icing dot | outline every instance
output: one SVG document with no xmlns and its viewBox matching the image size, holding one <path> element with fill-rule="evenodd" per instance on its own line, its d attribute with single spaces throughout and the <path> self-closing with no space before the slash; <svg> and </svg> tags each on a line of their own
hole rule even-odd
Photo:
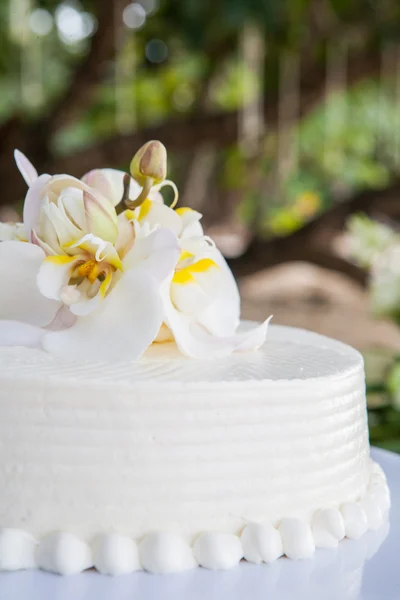
<svg viewBox="0 0 400 600">
<path fill-rule="evenodd" d="M 279 531 L 269 524 L 260 524 L 252 523 L 245 527 L 241 535 L 241 540 L 244 557 L 247 561 L 259 564 L 262 562 L 272 562 L 278 558 L 283 554 L 283 550 L 281 537 Z"/>
<path fill-rule="evenodd" d="M 195 542 L 193 550 L 195 556 L 199 564 L 203 567 L 214 570 L 221 570 L 230 569 L 236 566 L 243 557 L 243 550 L 239 539 L 236 535 L 221 533 L 211 533 L 203 533 Z"/>
<path fill-rule="evenodd" d="M 191 549 L 188 543 L 181 537 L 176 534 L 165 532 L 150 534 L 143 539 L 139 546 L 139 552 L 142 565 L 145 570 L 155 573 L 168 573 L 179 572 L 187 570 L 197 566 Z"/>
<path fill-rule="evenodd" d="M 302 520 L 293 518 L 289 518 L 287 519 L 283 519 L 279 527 L 279 529 L 282 539 L 284 552 L 288 558 L 297 559 L 306 558 L 312 555 L 315 550 L 315 545 L 310 526 Z"/>
<path fill-rule="evenodd" d="M 373 530 L 377 530 L 382 524 L 384 520 L 382 512 L 377 502 L 374 501 L 374 499 L 367 495 L 359 501 L 359 505 L 363 510 L 366 516 L 368 525 L 368 529 Z"/>
<path fill-rule="evenodd" d="M 316 547 L 335 547 L 340 540 L 344 538 L 345 534 L 345 529 L 342 515 L 339 510 L 331 508 L 320 510 L 315 514 L 312 523 L 312 530 Z"/>
<path fill-rule="evenodd" d="M 0 531 L 0 570 L 7 571 L 35 568 L 35 550 L 37 543 L 33 537 L 21 530 L 15 529 L 4 529 Z"/>
<path fill-rule="evenodd" d="M 365 534 L 368 528 L 368 524 L 366 515 L 360 505 L 354 502 L 349 502 L 344 504 L 343 504 L 340 510 L 343 517 L 346 537 L 350 539 L 358 539 Z"/>
<path fill-rule="evenodd" d="M 93 560 L 95 568 L 101 573 L 111 575 L 118 575 L 139 570 L 141 568 L 138 549 L 136 542 L 132 539 L 128 537 L 115 534 L 104 534 L 96 538 L 92 546 Z"/>
<path fill-rule="evenodd" d="M 36 561 L 39 568 L 49 571 L 65 575 L 78 573 L 93 566 L 90 549 L 84 542 L 72 534 L 66 533 L 53 533 L 43 538 L 36 550 Z"/>
</svg>

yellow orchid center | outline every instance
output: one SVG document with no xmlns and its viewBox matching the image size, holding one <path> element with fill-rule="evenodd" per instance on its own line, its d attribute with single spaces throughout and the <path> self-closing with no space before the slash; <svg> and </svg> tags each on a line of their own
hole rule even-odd
<svg viewBox="0 0 400 600">
<path fill-rule="evenodd" d="M 180 263 L 189 259 L 193 258 L 193 255 L 186 251 L 182 251 L 176 270 L 172 279 L 173 283 L 182 285 L 196 282 L 195 274 L 205 273 L 215 268 L 220 269 L 216 262 L 209 258 L 201 259 L 186 266 L 180 266 Z"/>
</svg>

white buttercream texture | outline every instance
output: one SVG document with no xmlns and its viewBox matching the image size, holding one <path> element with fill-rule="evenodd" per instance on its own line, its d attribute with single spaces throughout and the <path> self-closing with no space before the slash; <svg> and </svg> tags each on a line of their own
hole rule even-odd
<svg viewBox="0 0 400 600">
<path fill-rule="evenodd" d="M 245 527 L 241 535 L 241 540 L 244 558 L 248 561 L 258 564 L 262 562 L 273 562 L 283 554 L 283 549 L 281 536 L 278 530 L 269 524 L 262 524 L 252 523 Z"/>
</svg>

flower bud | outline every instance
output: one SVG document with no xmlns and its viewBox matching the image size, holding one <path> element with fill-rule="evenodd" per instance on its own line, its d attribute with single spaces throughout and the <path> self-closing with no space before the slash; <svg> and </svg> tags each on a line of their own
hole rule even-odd
<svg viewBox="0 0 400 600">
<path fill-rule="evenodd" d="M 99 194 L 94 195 L 94 194 L 84 191 L 83 194 L 83 205 L 86 216 L 86 223 L 87 231 L 102 239 L 111 243 L 114 243 L 118 234 L 118 226 L 117 215 L 113 206 L 106 198 L 104 198 Z"/>
<path fill-rule="evenodd" d="M 130 170 L 133 178 L 143 187 L 148 179 L 153 180 L 153 184 L 158 184 L 165 180 L 167 168 L 167 154 L 165 146 L 159 141 L 149 141 L 140 148 L 132 159 L 130 166 Z"/>
</svg>

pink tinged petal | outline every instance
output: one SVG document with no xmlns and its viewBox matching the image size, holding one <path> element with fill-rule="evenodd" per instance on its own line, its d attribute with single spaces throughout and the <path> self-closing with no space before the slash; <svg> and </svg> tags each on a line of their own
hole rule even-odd
<svg viewBox="0 0 400 600">
<path fill-rule="evenodd" d="M 98 190 L 115 206 L 121 201 L 124 193 L 124 179 L 126 172 L 114 169 L 95 169 L 83 176 L 82 181 Z M 128 196 L 130 200 L 135 200 L 139 195 L 142 189 L 134 179 L 130 176 L 130 186 Z M 156 202 L 163 203 L 163 196 L 157 191 L 152 189 L 149 194 L 150 199 Z"/>
<path fill-rule="evenodd" d="M 237 285 L 231 271 L 221 253 L 216 248 L 210 248 L 208 254 L 220 267 L 219 275 L 220 279 L 218 291 L 213 300 L 201 313 L 197 315 L 197 320 L 201 324 L 211 333 L 218 336 L 229 336 L 235 332 L 240 322 L 240 297 Z"/>
<path fill-rule="evenodd" d="M 34 229 L 38 229 L 41 205 L 45 190 L 44 188 L 51 178 L 49 174 L 42 174 L 32 184 L 29 189 L 25 198 L 23 213 L 23 219 L 28 237 L 28 241 L 31 241 L 31 231 Z"/>
<path fill-rule="evenodd" d="M 21 152 L 17 148 L 14 151 L 14 158 L 17 166 L 26 183 L 29 187 L 35 182 L 38 177 L 38 172 L 26 156 Z"/>
<path fill-rule="evenodd" d="M 20 321 L 38 326 L 46 326 L 52 321 L 62 303 L 43 297 L 37 285 L 37 275 L 45 257 L 43 250 L 36 245 L 15 241 L 0 243 L 0 319 Z"/>
<path fill-rule="evenodd" d="M 41 293 L 47 298 L 57 300 L 61 300 L 60 292 L 68 283 L 72 275 L 72 272 L 80 259 L 79 257 L 72 257 L 64 255 L 58 256 L 47 256 L 41 264 L 37 277 L 37 285 Z"/>
<path fill-rule="evenodd" d="M 111 183 L 105 173 L 106 169 L 94 169 L 85 174 L 82 178 L 82 181 L 89 186 L 99 191 L 104 196 L 115 206 L 118 202 L 116 198 L 116 194 Z M 123 190 L 122 180 L 121 182 L 121 187 Z M 122 196 L 122 191 L 121 193 L 120 200 Z"/>
<path fill-rule="evenodd" d="M 104 198 L 98 197 L 89 192 L 84 192 L 83 197 L 84 207 L 86 215 L 86 230 L 103 239 L 112 243 L 114 243 L 118 234 L 118 224 L 117 215 L 114 208 L 108 200 Z"/>
<path fill-rule="evenodd" d="M 166 278 L 171 279 L 180 254 L 180 247 L 179 242 L 175 234 L 169 229 L 162 228 L 155 231 L 143 238 L 136 238 L 135 242 L 133 247 L 124 259 L 124 270 L 127 271 L 137 266 L 141 266 L 147 270 L 161 284 Z"/>
<path fill-rule="evenodd" d="M 124 274 L 110 293 L 94 312 L 85 317 L 79 318 L 75 324 L 70 329 L 60 332 L 47 334 L 43 339 L 43 348 L 59 358 L 76 361 L 89 360 L 103 360 L 107 361 L 130 360 L 136 360 L 141 356 L 156 337 L 163 321 L 163 309 L 158 284 L 146 270 L 141 268 L 136 268 Z"/>
<path fill-rule="evenodd" d="M 45 252 L 46 256 L 56 255 L 55 254 L 57 253 L 49 245 L 41 240 L 38 236 L 34 230 L 32 230 L 31 234 L 32 240 L 32 244 L 34 244 L 38 246 Z"/>
<path fill-rule="evenodd" d="M 39 327 L 16 321 L 0 320 L 0 346 L 21 346 L 37 348 L 41 348 L 41 341 L 45 331 Z"/>
<path fill-rule="evenodd" d="M 47 331 L 58 331 L 66 329 L 71 327 L 76 321 L 76 316 L 71 313 L 68 306 L 63 305 L 58 311 L 54 319 L 46 328 Z"/>
</svg>

